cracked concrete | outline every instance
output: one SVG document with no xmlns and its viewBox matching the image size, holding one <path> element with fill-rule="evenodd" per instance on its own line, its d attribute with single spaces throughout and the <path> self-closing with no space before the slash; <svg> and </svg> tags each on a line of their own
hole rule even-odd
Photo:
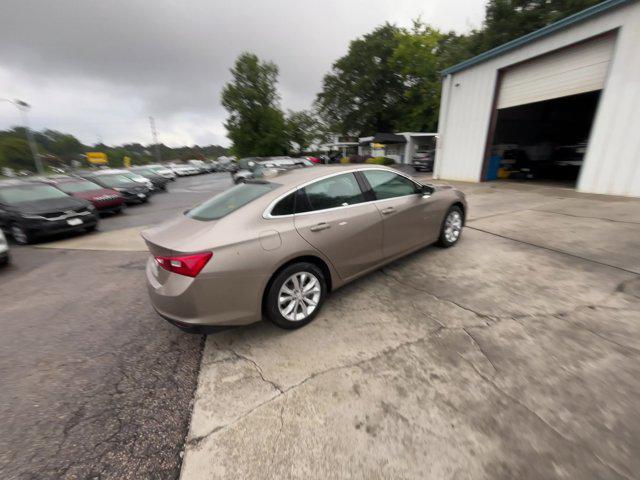
<svg viewBox="0 0 640 480">
<path fill-rule="evenodd" d="M 640 261 L 639 201 L 579 195 L 568 190 L 509 185 L 466 185 L 471 212 L 469 226 L 481 225 L 485 232 L 468 228 L 455 249 L 426 248 L 331 294 L 315 321 L 299 331 L 282 331 L 265 322 L 207 337 L 181 476 L 182 480 L 224 478 L 420 478 L 546 479 L 551 478 L 635 478 L 639 472 L 640 418 L 636 403 L 640 393 L 640 277 L 634 272 Z"/>
</svg>

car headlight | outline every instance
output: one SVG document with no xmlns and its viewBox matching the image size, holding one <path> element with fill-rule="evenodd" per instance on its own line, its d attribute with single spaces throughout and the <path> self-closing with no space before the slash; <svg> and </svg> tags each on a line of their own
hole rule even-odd
<svg viewBox="0 0 640 480">
<path fill-rule="evenodd" d="M 118 187 L 114 187 L 114 191 L 115 190 L 119 192 L 126 192 L 126 189 L 124 188 Z"/>
<path fill-rule="evenodd" d="M 38 220 L 46 218 L 42 216 L 41 215 L 29 214 L 20 214 L 20 216 L 26 219 L 31 219 Z"/>
</svg>

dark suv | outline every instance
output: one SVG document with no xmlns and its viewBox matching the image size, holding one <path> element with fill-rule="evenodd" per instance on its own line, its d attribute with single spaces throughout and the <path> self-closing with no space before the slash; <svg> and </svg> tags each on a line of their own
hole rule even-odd
<svg viewBox="0 0 640 480">
<path fill-rule="evenodd" d="M 35 181 L 24 181 L 10 180 L 0 182 L 0 228 L 11 235 L 17 243 L 28 244 L 40 237 L 68 232 L 89 231 L 96 229 L 98 221 L 98 216 L 92 204 L 88 201 L 72 197 L 50 185 Z"/>
<path fill-rule="evenodd" d="M 149 199 L 150 191 L 146 186 L 131 179 L 126 174 L 114 172 L 97 173 L 85 174 L 81 176 L 106 188 L 115 190 L 123 196 L 126 204 L 146 203 Z"/>
</svg>

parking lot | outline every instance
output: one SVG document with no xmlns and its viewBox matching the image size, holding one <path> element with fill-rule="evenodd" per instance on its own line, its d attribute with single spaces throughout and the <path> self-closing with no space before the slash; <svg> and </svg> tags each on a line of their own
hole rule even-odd
<svg viewBox="0 0 640 480">
<path fill-rule="evenodd" d="M 265 322 L 204 337 L 182 333 L 156 316 L 148 303 L 143 268 L 147 256 L 138 235 L 141 228 L 152 225 L 231 185 L 228 173 L 179 179 L 147 205 L 129 208 L 124 215 L 104 218 L 97 233 L 28 247 L 13 247 L 13 264 L 0 272 L 1 378 L 0 414 L 5 420 L 0 441 L 0 470 L 5 478 L 177 478 L 184 478 L 634 478 L 640 470 L 640 411 L 640 200 L 579 194 L 567 189 L 509 183 L 459 184 L 467 194 L 470 213 L 460 244 L 448 250 L 428 247 L 331 294 L 315 321 L 301 330 L 283 331 Z"/>
</svg>

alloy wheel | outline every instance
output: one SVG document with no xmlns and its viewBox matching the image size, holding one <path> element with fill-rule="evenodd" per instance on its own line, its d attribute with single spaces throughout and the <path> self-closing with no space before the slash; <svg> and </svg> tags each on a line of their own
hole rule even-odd
<svg viewBox="0 0 640 480">
<path fill-rule="evenodd" d="M 462 226 L 462 218 L 460 212 L 456 210 L 452 210 L 448 215 L 445 221 L 445 231 L 444 231 L 446 242 L 452 243 L 456 241 L 459 237 L 461 232 Z"/>
<path fill-rule="evenodd" d="M 24 244 L 28 243 L 28 239 L 27 235 L 22 228 L 17 225 L 13 225 L 11 228 L 11 232 L 12 236 L 16 242 L 20 244 Z"/>
<path fill-rule="evenodd" d="M 312 273 L 303 271 L 294 273 L 281 286 L 278 296 L 278 307 L 282 316 L 288 320 L 293 321 L 302 321 L 309 317 L 316 309 L 321 295 L 321 285 L 317 277 Z"/>
</svg>

